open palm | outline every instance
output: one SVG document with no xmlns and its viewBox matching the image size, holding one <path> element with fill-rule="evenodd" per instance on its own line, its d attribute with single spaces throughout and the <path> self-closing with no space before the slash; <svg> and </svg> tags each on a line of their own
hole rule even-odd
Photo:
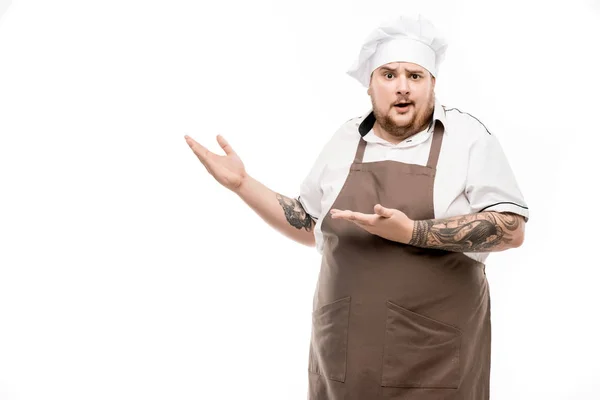
<svg viewBox="0 0 600 400">
<path fill-rule="evenodd" d="M 190 137 L 186 135 L 185 138 L 187 143 L 198 158 L 210 174 L 222 185 L 231 190 L 237 190 L 247 175 L 243 162 L 224 138 L 220 135 L 217 136 L 217 141 L 226 154 L 220 155 L 213 153 Z"/>
</svg>

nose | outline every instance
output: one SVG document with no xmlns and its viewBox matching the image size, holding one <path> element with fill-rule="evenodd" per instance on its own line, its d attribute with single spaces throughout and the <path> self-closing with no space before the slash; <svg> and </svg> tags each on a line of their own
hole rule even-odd
<svg viewBox="0 0 600 400">
<path fill-rule="evenodd" d="M 398 95 L 406 96 L 410 94 L 410 87 L 408 79 L 404 76 L 400 76 L 397 80 L 397 86 L 396 91 Z"/>
</svg>

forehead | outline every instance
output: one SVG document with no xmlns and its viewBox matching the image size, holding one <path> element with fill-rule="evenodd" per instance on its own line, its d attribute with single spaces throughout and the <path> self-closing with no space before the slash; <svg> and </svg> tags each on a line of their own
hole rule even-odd
<svg viewBox="0 0 600 400">
<path fill-rule="evenodd" d="M 420 65 L 408 62 L 392 62 L 383 65 L 377 68 L 379 70 L 386 69 L 384 70 L 401 71 L 418 71 L 425 72 L 425 69 Z"/>
</svg>

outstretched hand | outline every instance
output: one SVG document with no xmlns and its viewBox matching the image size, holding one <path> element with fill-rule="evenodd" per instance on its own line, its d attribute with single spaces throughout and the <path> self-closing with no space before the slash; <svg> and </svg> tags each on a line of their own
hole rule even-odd
<svg viewBox="0 0 600 400">
<path fill-rule="evenodd" d="M 219 134 L 216 138 L 218 143 L 225 153 L 225 155 L 220 155 L 213 153 L 189 136 L 185 135 L 185 140 L 194 153 L 210 174 L 221 184 L 227 188 L 234 191 L 239 188 L 242 183 L 247 176 L 243 162 L 225 139 Z"/>
<path fill-rule="evenodd" d="M 331 219 L 344 219 L 354 223 L 368 232 L 386 239 L 406 244 L 410 242 L 414 226 L 414 221 L 409 218 L 406 214 L 399 210 L 390 208 L 386 208 L 378 204 L 374 206 L 374 214 L 368 214 L 347 210 L 330 209 Z"/>
</svg>

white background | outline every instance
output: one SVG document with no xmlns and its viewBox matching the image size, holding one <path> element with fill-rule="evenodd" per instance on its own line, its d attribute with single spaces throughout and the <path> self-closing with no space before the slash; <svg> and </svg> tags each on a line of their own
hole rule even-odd
<svg viewBox="0 0 600 400">
<path fill-rule="evenodd" d="M 435 89 L 442 104 L 474 114 L 500 139 L 531 210 L 524 246 L 490 256 L 486 265 L 492 293 L 493 334 L 492 399 L 600 399 L 600 380 L 598 219 L 598 116 L 600 9 L 599 1 L 550 2 L 546 1 L 299 1 L 235 0 L 224 2 L 125 0 L 0 0 L 0 400 L 185 399 L 306 399 L 311 302 L 321 257 L 314 250 L 292 242 L 267 226 L 240 199 L 213 181 L 183 140 L 186 133 L 218 153 L 215 136 L 222 133 L 243 159 L 250 174 L 277 192 L 294 197 L 322 146 L 340 125 L 370 107 L 365 88 L 345 74 L 369 32 L 381 21 L 402 13 L 426 16 L 447 36 L 450 46 Z"/>
</svg>

